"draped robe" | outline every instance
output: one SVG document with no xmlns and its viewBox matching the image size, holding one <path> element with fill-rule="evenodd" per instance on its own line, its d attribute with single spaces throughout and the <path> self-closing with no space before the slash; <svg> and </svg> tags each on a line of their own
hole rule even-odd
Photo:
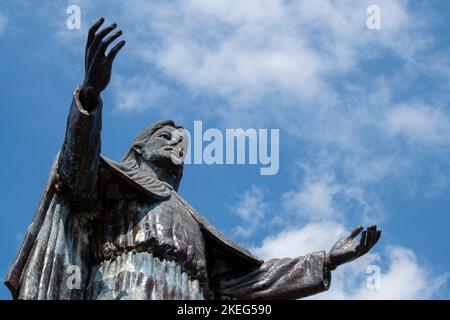
<svg viewBox="0 0 450 320">
<path fill-rule="evenodd" d="M 102 102 L 91 112 L 86 111 L 79 100 L 80 86 L 74 94 L 68 119 L 64 143 L 54 162 L 41 200 L 17 256 L 10 269 L 5 282 L 15 299 L 283 299 L 300 298 L 328 290 L 331 275 L 324 267 L 325 252 L 316 252 L 295 258 L 273 259 L 265 262 L 258 259 L 218 231 L 168 184 L 153 176 L 130 167 L 125 163 L 117 163 L 100 155 L 101 146 L 100 142 Z"/>
</svg>

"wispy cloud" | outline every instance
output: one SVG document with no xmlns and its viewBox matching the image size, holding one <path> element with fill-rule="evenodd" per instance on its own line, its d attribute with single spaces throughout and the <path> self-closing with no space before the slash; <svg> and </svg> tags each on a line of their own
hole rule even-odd
<svg viewBox="0 0 450 320">
<path fill-rule="evenodd" d="M 445 145 L 450 143 L 450 120 L 447 114 L 440 110 L 429 106 L 415 105 L 403 105 L 397 107 L 386 114 L 385 124 L 390 133 L 394 135 L 399 135 L 411 140 L 412 142 L 434 146 L 437 145 Z"/>
<path fill-rule="evenodd" d="M 7 24 L 7 18 L 6 14 L 5 14 L 1 12 L 0 13 L 0 35 L 2 35 L 2 34 L 6 28 Z"/>
<path fill-rule="evenodd" d="M 30 14 L 40 11 L 40 21 L 45 21 L 54 29 L 59 53 L 63 43 L 81 67 L 87 28 L 101 15 L 118 23 L 128 44 L 116 62 L 110 90 L 118 112 L 137 113 L 150 110 L 163 117 L 186 114 L 232 127 L 247 125 L 282 128 L 284 165 L 302 174 L 289 176 L 277 190 L 269 189 L 272 197 L 279 197 L 274 205 L 268 204 L 266 189 L 255 186 L 243 192 L 231 210 L 240 220 L 236 222 L 236 234 L 250 242 L 255 234 L 267 237 L 254 251 L 264 258 L 297 255 L 330 247 L 340 234 L 353 227 L 353 223 L 383 222 L 384 211 L 380 199 L 394 185 L 396 197 L 401 198 L 408 189 L 420 184 L 420 192 L 430 196 L 447 192 L 450 179 L 448 173 L 448 151 L 450 119 L 448 108 L 450 81 L 450 61 L 445 49 L 436 44 L 436 35 L 430 28 L 432 18 L 412 9 L 411 1 L 378 0 L 382 15 L 382 30 L 370 31 L 365 28 L 367 6 L 374 3 L 369 0 L 351 0 L 339 3 L 331 0 L 314 0 L 285 1 L 279 0 L 218 1 L 193 0 L 166 2 L 73 0 L 62 3 L 46 2 L 37 9 L 26 2 Z M 379 253 L 370 255 L 336 272 L 333 279 L 333 290 L 325 294 L 343 298 L 367 297 L 378 294 L 364 292 L 366 265 L 373 263 L 383 264 L 384 286 L 382 297 L 427 297 L 435 295 L 443 278 L 433 276 L 410 249 L 392 246 Z M 80 4 L 83 18 L 82 31 L 66 30 L 64 20 L 65 5 Z M 7 26 L 8 15 L 0 13 L 0 36 Z M 423 92 L 424 78 L 433 79 L 433 91 Z M 187 100 L 190 108 L 180 108 Z M 430 283 L 428 292 L 423 286 Z M 294 162 L 303 161 L 299 167 Z"/>
<path fill-rule="evenodd" d="M 344 173 L 352 186 L 378 183 L 392 183 L 408 175 L 408 171 L 420 160 L 421 155 L 399 147 L 404 141 L 397 139 L 403 135 L 418 137 L 421 133 L 411 131 L 411 114 L 392 112 L 399 102 L 398 92 L 406 90 L 424 69 L 441 74 L 446 67 L 435 68 L 429 50 L 433 45 L 432 37 L 426 31 L 426 27 L 411 9 L 409 1 L 378 1 L 382 14 L 382 30 L 373 32 L 366 28 L 366 9 L 370 1 L 350 1 L 340 4 L 328 0 L 287 2 L 279 0 L 255 1 L 212 1 L 192 0 L 173 3 L 144 4 L 136 2 L 121 7 L 123 11 L 120 18 L 128 24 L 126 36 L 130 46 L 127 52 L 127 63 L 140 66 L 133 75 L 123 72 L 114 91 L 118 110 L 129 111 L 141 111 L 150 108 L 158 109 L 162 102 L 167 109 L 194 96 L 221 98 L 219 105 L 203 105 L 189 112 L 197 112 L 202 117 L 213 117 L 226 126 L 276 126 L 282 128 L 284 133 L 318 152 L 325 150 L 336 160 L 334 171 Z M 427 133 L 429 144 L 441 143 L 447 126 L 444 120 L 439 123 L 431 123 Z M 377 66 L 385 61 L 397 61 L 389 73 L 383 73 Z M 430 105 L 424 121 L 433 122 L 436 106 Z M 158 81 L 149 76 L 149 71 L 159 76 Z"/>
<path fill-rule="evenodd" d="M 248 189 L 243 191 L 241 195 L 237 196 L 236 205 L 229 208 L 230 216 L 237 216 L 235 234 L 245 240 L 256 233 L 270 236 L 274 236 L 278 230 L 290 230 L 299 226 L 314 225 L 314 228 L 318 228 L 324 224 L 324 229 L 329 235 L 334 234 L 334 240 L 337 235 L 328 231 L 332 229 L 338 232 L 343 230 L 341 226 L 351 223 L 367 225 L 375 223 L 379 224 L 383 222 L 385 214 L 377 196 L 356 185 L 339 182 L 335 175 L 334 167 L 325 163 L 312 167 L 304 162 L 298 165 L 297 173 L 292 176 L 292 180 L 301 180 L 300 184 L 294 184 L 292 188 L 276 197 L 273 194 L 269 203 L 268 192 L 264 187 L 253 185 Z M 335 228 L 330 225 L 340 226 Z"/>
<path fill-rule="evenodd" d="M 407 10 L 404 2 L 381 1 L 380 5 L 383 9 L 384 30 L 378 37 L 365 29 L 366 8 L 370 1 L 350 1 L 338 5 L 331 1 L 306 1 L 284 2 L 279 0 L 261 1 L 179 1 L 176 5 L 163 5 L 131 6 L 127 13 L 136 20 L 140 30 L 146 30 L 150 37 L 149 42 L 142 42 L 143 31 L 139 33 L 142 44 L 136 49 L 136 54 L 140 59 L 156 66 L 193 90 L 202 90 L 215 93 L 227 99 L 233 105 L 253 104 L 268 95 L 278 93 L 311 101 L 328 101 L 334 93 L 328 82 L 329 76 L 342 74 L 356 68 L 361 60 L 365 60 L 368 54 L 378 46 L 389 48 L 402 55 L 417 47 L 417 42 L 412 43 L 403 38 L 404 29 L 410 28 L 410 14 Z"/>
<path fill-rule="evenodd" d="M 417 259 L 416 254 L 410 249 L 398 246 L 387 246 L 379 253 L 370 253 L 363 257 L 339 268 L 332 272 L 331 290 L 313 297 L 311 299 L 427 299 L 440 297 L 442 289 L 450 278 L 450 274 L 436 274 L 430 266 L 425 265 Z M 264 239 L 259 247 L 253 248 L 254 253 L 264 259 L 268 259 L 284 257 L 295 257 L 322 250 L 327 251 L 344 232 L 345 228 L 341 223 L 331 222 L 312 223 L 301 228 L 282 231 L 278 234 Z M 367 284 L 369 276 L 374 276 L 373 271 L 368 272 L 368 266 L 374 266 L 380 269 L 379 287 L 368 288 Z"/>
<path fill-rule="evenodd" d="M 232 214 L 236 215 L 243 221 L 243 225 L 238 225 L 235 229 L 236 235 L 246 238 L 253 235 L 260 228 L 264 218 L 268 213 L 268 205 L 266 199 L 266 192 L 263 188 L 253 185 L 250 189 L 244 192 L 242 196 L 240 196 L 236 205 L 231 208 Z"/>
<path fill-rule="evenodd" d="M 384 212 L 376 196 L 367 192 L 363 187 L 358 184 L 352 184 L 349 182 L 339 181 L 336 176 L 334 164 L 330 161 L 328 164 L 324 162 L 320 165 L 312 166 L 303 162 L 300 167 L 302 174 L 302 183 L 282 195 L 281 200 L 286 215 L 292 217 L 297 222 L 304 223 L 326 221 L 346 221 L 346 219 L 356 220 L 358 223 L 367 224 L 377 221 L 379 223 L 383 222 Z M 356 216 L 350 216 L 350 212 L 356 213 Z"/>
<path fill-rule="evenodd" d="M 339 214 L 334 206 L 335 199 L 334 199 L 340 188 L 331 178 L 327 177 L 313 181 L 306 181 L 299 190 L 289 192 L 284 194 L 283 201 L 285 207 L 288 211 L 293 212 L 297 215 L 307 218 L 309 220 L 318 221 L 339 215 Z"/>
<path fill-rule="evenodd" d="M 345 230 L 342 224 L 334 221 L 329 221 L 325 222 L 319 222 L 306 224 L 304 227 L 298 228 L 288 228 L 277 234 L 270 235 L 265 238 L 259 246 L 253 248 L 251 252 L 265 260 L 275 258 L 294 257 L 314 252 L 325 250 L 329 250 L 339 237 L 345 233 Z"/>
<path fill-rule="evenodd" d="M 117 101 L 117 110 L 125 112 L 137 112 L 145 110 L 150 106 L 154 106 L 158 104 L 158 102 L 163 103 L 165 98 L 171 93 L 176 94 L 171 90 L 148 77 L 138 77 L 140 76 L 125 77 L 119 74 L 116 74 L 113 81 L 113 87 Z"/>
<path fill-rule="evenodd" d="M 425 264 L 417 258 L 416 254 L 410 249 L 398 246 L 388 246 L 378 254 L 370 254 L 360 261 L 355 261 L 334 272 L 332 283 L 332 290 L 312 298 L 319 299 L 429 299 L 443 298 L 442 291 L 449 279 L 449 274 L 436 274 L 431 266 Z M 367 284 L 369 277 L 374 275 L 372 269 L 368 269 L 369 266 L 379 267 L 380 273 L 379 288 L 369 288 Z"/>
<path fill-rule="evenodd" d="M 265 190 L 255 186 L 245 191 L 231 210 L 240 220 L 236 224 L 235 234 L 250 241 L 252 236 L 260 232 L 268 237 L 253 251 L 264 258 L 299 255 L 315 250 L 328 249 L 341 233 L 359 223 L 382 222 L 385 214 L 380 198 L 392 184 L 403 193 L 414 185 L 414 174 L 423 169 L 420 163 L 432 153 L 434 159 L 447 159 L 448 151 L 441 147 L 449 144 L 450 117 L 444 107 L 447 95 L 441 91 L 434 100 L 416 91 L 424 75 L 442 79 L 442 88 L 449 87 L 450 63 L 445 54 L 436 49 L 433 35 L 411 9 L 410 1 L 377 0 L 382 12 L 382 30 L 374 32 L 366 29 L 366 8 L 372 1 L 351 0 L 340 4 L 330 0 L 306 1 L 220 1 L 191 0 L 168 3 L 117 2 L 112 18 L 125 26 L 125 36 L 128 42 L 126 54 L 118 62 L 113 82 L 116 109 L 121 112 L 139 112 L 164 105 L 166 111 L 179 101 L 195 96 L 219 98 L 220 106 L 206 104 L 188 111 L 203 117 L 213 117 L 224 124 L 238 127 L 247 124 L 281 127 L 290 145 L 302 145 L 303 155 L 295 151 L 286 155 L 291 160 L 302 158 L 300 177 L 293 175 L 292 180 L 302 182 L 278 191 L 280 212 L 274 214 L 265 199 Z M 437 293 L 444 278 L 433 276 L 410 249 L 384 244 L 382 253 L 368 255 L 336 272 L 333 279 L 333 290 L 321 296 L 333 298 L 403 298 L 432 297 Z M 421 188 L 437 193 L 448 186 L 448 179 L 437 161 L 432 172 L 423 172 L 427 179 L 421 182 Z M 366 266 L 372 263 L 382 264 L 383 290 L 370 292 L 365 287 Z M 272 231 L 266 228 L 269 222 L 274 224 Z M 91 13 L 97 4 L 89 4 Z"/>
<path fill-rule="evenodd" d="M 76 1 L 81 7 L 83 14 L 83 25 L 96 18 L 90 15 L 101 7 L 103 12 L 113 11 L 112 17 L 126 27 L 125 35 L 129 42 L 128 60 L 141 65 L 135 76 L 142 76 L 147 68 L 153 68 L 193 91 L 207 92 L 224 98 L 236 113 L 251 106 L 258 109 L 265 98 L 274 94 L 296 99 L 296 105 L 311 108 L 319 104 L 329 104 L 340 96 L 330 83 L 331 79 L 360 70 L 362 63 L 373 60 L 384 49 L 408 62 L 425 44 L 417 38 L 409 38 L 419 24 L 408 8 L 408 1 L 395 1 L 381 0 L 376 3 L 382 8 L 383 32 L 372 32 L 366 29 L 366 7 L 372 3 L 368 0 L 362 1 L 353 0 L 340 4 L 327 0 L 310 2 L 306 0 L 287 2 L 279 0 L 251 1 L 210 1 L 198 0 L 146 3 L 135 1 L 119 2 L 106 8 L 102 3 L 95 4 L 84 1 Z M 70 39 L 67 45 L 79 43 L 73 39 L 75 33 L 65 32 Z M 63 31 L 58 29 L 58 38 L 65 42 L 67 37 L 62 35 Z M 153 89 L 152 81 L 143 81 Z"/>
<path fill-rule="evenodd" d="M 335 177 L 327 171 L 330 167 L 324 164 L 313 170 L 305 165 L 301 166 L 303 170 L 303 182 L 297 187 L 283 194 L 280 201 L 279 209 L 275 214 L 284 217 L 282 224 L 273 224 L 270 230 L 263 229 L 265 236 L 260 244 L 250 249 L 254 254 L 265 260 L 274 258 L 295 257 L 318 251 L 329 251 L 333 244 L 355 226 L 351 224 L 355 221 L 364 225 L 375 222 L 379 223 L 383 221 L 384 213 L 377 199 L 372 197 L 362 188 L 338 183 Z M 314 299 L 426 299 L 439 297 L 448 282 L 449 274 L 436 274 L 431 267 L 418 260 L 413 250 L 392 244 L 383 237 L 380 243 L 367 255 L 333 272 L 331 291 L 315 296 Z M 253 190 L 248 190 L 242 198 L 246 199 L 242 217 L 245 223 L 238 227 L 242 230 L 261 230 L 264 221 L 274 219 L 274 214 L 266 209 L 263 221 L 253 212 L 259 211 L 257 197 L 249 197 Z M 380 269 L 380 287 L 371 289 L 367 285 L 369 276 L 373 276 L 373 271 L 368 270 L 369 266 Z M 255 217 L 254 221 L 248 218 Z"/>
<path fill-rule="evenodd" d="M 445 105 L 445 95 L 440 102 L 424 103 L 426 110 L 416 110 L 414 115 L 403 109 L 395 110 L 400 105 L 408 105 L 410 97 L 398 94 L 413 90 L 422 75 L 444 77 L 444 81 L 450 81 L 450 63 L 444 52 L 439 52 L 427 25 L 430 19 L 422 16 L 419 20 L 409 1 L 376 1 L 382 13 L 382 30 L 371 31 L 366 28 L 366 8 L 373 2 L 353 0 L 339 3 L 329 0 L 313 1 L 217 1 L 189 0 L 185 1 L 146 3 L 139 1 L 117 2 L 104 8 L 102 3 L 78 1 L 83 13 L 83 32 L 57 31 L 57 38 L 70 47 L 84 45 L 79 36 L 86 33 L 89 22 L 95 20 L 93 12 L 103 12 L 122 27 L 128 43 L 116 64 L 113 80 L 113 92 L 117 112 L 138 112 L 164 109 L 169 116 L 176 105 L 180 117 L 185 113 L 220 121 L 224 126 L 269 126 L 282 128 L 283 133 L 292 137 L 318 154 L 324 150 L 337 160 L 335 170 L 345 174 L 345 178 L 354 180 L 351 184 L 391 183 L 408 175 L 409 170 L 420 161 L 420 154 L 399 147 L 405 142 L 399 138 L 406 137 L 430 144 L 442 144 L 447 128 L 448 113 L 443 110 L 436 112 L 438 104 Z M 179 107 L 181 101 L 193 101 L 188 111 Z M 423 115 L 421 131 L 411 122 Z M 418 96 L 412 98 L 421 103 L 426 97 Z M 438 157 L 447 156 L 446 150 L 440 150 Z M 380 68 L 387 61 L 389 68 Z"/>
</svg>

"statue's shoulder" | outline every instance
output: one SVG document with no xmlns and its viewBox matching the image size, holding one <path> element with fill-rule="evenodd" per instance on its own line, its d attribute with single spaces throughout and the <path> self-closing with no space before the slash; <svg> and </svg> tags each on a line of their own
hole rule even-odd
<svg viewBox="0 0 450 320">
<path fill-rule="evenodd" d="M 170 198 L 172 190 L 169 185 L 151 176 L 142 174 L 141 172 L 132 168 L 127 168 L 122 164 L 107 158 L 108 157 L 101 156 L 100 161 L 101 171 L 100 169 L 101 180 L 107 185 L 102 187 L 107 191 L 115 186 L 108 183 L 112 179 L 120 183 L 125 192 L 130 192 L 134 194 L 139 193 L 156 200 L 166 200 Z"/>
<path fill-rule="evenodd" d="M 259 265 L 264 263 L 251 254 L 248 250 L 241 246 L 236 243 L 221 232 L 217 229 L 202 215 L 185 200 L 177 192 L 173 191 L 173 196 L 177 198 L 181 203 L 189 212 L 193 218 L 199 225 L 202 231 L 205 236 L 215 247 L 221 251 L 225 252 L 230 255 L 247 264 L 254 265 Z"/>
<path fill-rule="evenodd" d="M 131 193 L 141 192 L 142 194 L 157 200 L 168 200 L 172 198 L 180 203 L 189 213 L 199 226 L 208 242 L 212 244 L 214 247 L 240 261 L 252 265 L 260 265 L 262 261 L 253 256 L 248 250 L 237 244 L 218 230 L 204 217 L 195 209 L 180 195 L 167 184 L 151 176 L 142 174 L 137 170 L 133 170 L 133 168 L 128 168 L 121 164 L 102 156 L 101 159 L 101 173 L 104 181 L 110 179 L 111 175 L 116 181 L 121 181 Z M 114 184 L 106 183 L 106 188 L 113 188 Z M 109 194 L 114 194 L 117 190 L 105 191 Z"/>
</svg>

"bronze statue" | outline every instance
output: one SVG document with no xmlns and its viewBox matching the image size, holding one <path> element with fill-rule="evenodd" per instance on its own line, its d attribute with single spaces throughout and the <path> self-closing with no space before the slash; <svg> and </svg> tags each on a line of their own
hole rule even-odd
<svg viewBox="0 0 450 320">
<path fill-rule="evenodd" d="M 181 128 L 171 121 L 161 121 L 147 128 L 136 138 L 122 161 L 118 163 L 101 156 L 102 101 L 100 95 L 110 81 L 113 60 L 126 42 L 122 40 L 105 55 L 108 45 L 121 36 L 122 30 L 111 34 L 116 27 L 116 23 L 98 32 L 104 21 L 102 17 L 89 31 L 85 55 L 85 80 L 75 91 L 68 119 L 64 143 L 53 164 L 47 186 L 20 250 L 7 276 L 6 283 L 15 299 L 288 299 L 301 298 L 327 290 L 330 284 L 332 270 L 367 253 L 379 240 L 381 233 L 374 225 L 366 229 L 358 226 L 351 234 L 337 242 L 328 254 L 322 251 L 295 258 L 274 259 L 266 262 L 259 260 L 213 227 L 177 193 L 183 170 L 183 161 L 187 142 Z M 75 267 L 78 271 L 79 281 L 73 281 Z"/>
</svg>

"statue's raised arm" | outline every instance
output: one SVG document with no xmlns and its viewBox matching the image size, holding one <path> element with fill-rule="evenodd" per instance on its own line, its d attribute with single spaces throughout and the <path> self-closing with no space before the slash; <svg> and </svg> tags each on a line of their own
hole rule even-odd
<svg viewBox="0 0 450 320">
<path fill-rule="evenodd" d="M 109 83 L 111 76 L 112 64 L 117 54 L 125 44 L 124 40 L 121 41 L 114 46 L 107 55 L 105 54 L 108 47 L 111 43 L 121 36 L 122 32 L 121 30 L 109 35 L 117 26 L 115 23 L 105 28 L 97 33 L 97 32 L 105 20 L 102 18 L 93 25 L 89 31 L 88 36 L 85 53 L 85 76 L 80 96 L 81 102 L 86 111 L 92 111 L 101 103 L 100 96 L 101 92 L 106 88 Z"/>
<path fill-rule="evenodd" d="M 358 227 L 337 242 L 328 253 L 322 251 L 307 253 L 294 257 L 261 261 L 215 228 L 177 192 L 183 175 L 184 159 L 188 145 L 188 136 L 182 127 L 169 120 L 160 121 L 144 129 L 132 143 L 121 163 L 100 156 L 101 147 L 102 103 L 100 95 L 110 82 L 113 59 L 125 44 L 124 40 L 111 44 L 121 36 L 122 31 L 114 31 L 116 24 L 100 29 L 105 19 L 100 19 L 89 31 L 85 54 L 85 77 L 83 83 L 76 89 L 70 111 L 63 145 L 51 169 L 47 185 L 20 249 L 4 281 L 15 299 L 251 299 L 288 299 L 301 298 L 327 290 L 330 285 L 332 270 L 367 253 L 380 239 L 381 233 L 375 225 L 366 229 Z M 213 187 L 216 181 L 212 180 L 207 183 Z M 109 45 L 113 48 L 106 54 Z"/>
<path fill-rule="evenodd" d="M 89 30 L 85 53 L 85 77 L 82 85 L 76 89 L 68 118 L 65 137 L 58 165 L 58 187 L 62 190 L 69 193 L 73 204 L 88 209 L 96 200 L 98 188 L 98 175 L 101 144 L 100 134 L 102 122 L 101 116 L 102 112 L 102 102 L 100 94 L 107 86 L 111 77 L 112 64 L 117 54 L 125 44 L 124 40 L 117 43 L 106 56 L 105 52 L 109 45 L 121 35 L 121 31 L 110 34 L 116 27 L 115 23 L 99 31 L 105 19 L 101 18 Z"/>
</svg>

